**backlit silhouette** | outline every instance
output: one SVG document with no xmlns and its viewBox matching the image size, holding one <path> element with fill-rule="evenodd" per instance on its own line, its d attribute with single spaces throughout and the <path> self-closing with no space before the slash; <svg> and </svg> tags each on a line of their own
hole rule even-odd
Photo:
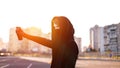
<svg viewBox="0 0 120 68">
<path fill-rule="evenodd" d="M 78 49 L 77 45 L 74 40 L 74 29 L 71 23 L 68 19 L 69 18 L 67 18 L 63 16 L 57 16 L 53 18 L 52 21 L 52 25 L 51 23 L 52 29 L 52 40 L 49 40 L 41 37 L 35 36 L 30 35 L 24 32 L 23 31 L 20 27 L 18 27 L 16 28 L 16 32 L 18 36 L 19 40 L 22 40 L 23 37 L 31 40 L 38 43 L 46 46 L 51 48 L 52 50 L 52 61 L 51 68 L 75 68 L 76 61 L 78 56 Z"/>
</svg>

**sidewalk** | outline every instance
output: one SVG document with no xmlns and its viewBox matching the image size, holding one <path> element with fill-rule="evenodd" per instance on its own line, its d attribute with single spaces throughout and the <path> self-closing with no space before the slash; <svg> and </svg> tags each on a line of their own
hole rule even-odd
<svg viewBox="0 0 120 68">
<path fill-rule="evenodd" d="M 112 60 L 109 58 L 101 58 L 87 57 L 79 57 L 76 63 L 76 64 L 75 68 L 97 68 L 95 67 L 100 68 L 119 68 L 120 66 L 120 60 L 117 60 L 117 63 L 116 60 Z M 42 62 L 46 63 L 51 64 L 51 58 L 45 57 L 47 58 L 41 57 L 18 57 L 23 59 L 35 61 Z M 107 61 L 106 62 L 106 60 L 107 60 Z"/>
<path fill-rule="evenodd" d="M 107 58 L 97 57 L 78 57 L 78 60 L 93 60 L 106 61 L 115 61 L 120 62 L 120 59 Z M 47 57 L 43 58 L 45 57 L 18 57 L 20 58 L 30 60 L 39 61 L 40 62 L 51 63 L 51 61 L 52 59 Z"/>
<path fill-rule="evenodd" d="M 44 57 L 46 58 L 42 57 L 21 57 L 21 56 L 18 58 L 29 60 L 41 62 L 48 63 L 50 64 L 51 62 L 51 58 Z"/>
<path fill-rule="evenodd" d="M 97 57 L 78 57 L 78 60 L 96 60 L 109 61 L 116 61 L 120 62 L 120 59 L 109 58 Z"/>
</svg>

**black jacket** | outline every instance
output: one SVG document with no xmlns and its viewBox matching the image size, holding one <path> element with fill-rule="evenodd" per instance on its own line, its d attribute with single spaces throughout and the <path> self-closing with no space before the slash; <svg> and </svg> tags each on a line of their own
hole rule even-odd
<svg viewBox="0 0 120 68">
<path fill-rule="evenodd" d="M 78 48 L 76 42 L 74 40 L 74 35 L 73 37 L 74 33 L 74 30 L 72 25 L 69 20 L 65 17 L 61 16 L 63 17 L 54 17 L 52 21 L 52 61 L 51 68 L 75 68 L 75 64 L 77 59 L 78 53 Z M 54 22 L 59 22 L 60 29 L 55 29 L 53 25 L 54 25 Z"/>
</svg>

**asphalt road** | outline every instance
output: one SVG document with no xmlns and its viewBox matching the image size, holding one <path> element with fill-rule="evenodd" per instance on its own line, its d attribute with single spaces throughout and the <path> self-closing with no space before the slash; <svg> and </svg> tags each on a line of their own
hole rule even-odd
<svg viewBox="0 0 120 68">
<path fill-rule="evenodd" d="M 42 58 L 38 57 L 18 57 L 8 56 L 6 57 L 0 57 L 0 68 L 50 68 L 50 66 L 51 58 L 44 58 L 40 57 Z M 76 67 L 74 68 L 120 68 L 120 61 L 109 60 L 107 59 L 108 60 L 104 59 L 93 59 L 79 58 L 76 63 Z"/>
<path fill-rule="evenodd" d="M 50 68 L 50 64 L 49 63 L 41 62 L 30 60 L 23 59 L 18 57 L 0 57 L 0 68 Z"/>
</svg>

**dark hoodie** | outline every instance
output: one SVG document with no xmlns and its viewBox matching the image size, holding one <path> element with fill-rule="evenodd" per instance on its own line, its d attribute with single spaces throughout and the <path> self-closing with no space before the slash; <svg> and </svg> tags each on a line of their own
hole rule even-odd
<svg viewBox="0 0 120 68">
<path fill-rule="evenodd" d="M 77 45 L 74 40 L 74 36 L 72 35 L 74 35 L 74 31 L 73 27 L 71 23 L 68 19 L 69 18 L 67 18 L 63 16 L 58 16 L 60 17 L 54 17 L 52 21 L 52 63 L 51 68 L 75 68 L 75 64 L 77 59 L 78 53 L 78 49 Z M 53 27 L 54 23 L 58 23 L 56 24 L 61 28 L 59 29 L 55 29 L 54 25 Z"/>
</svg>

